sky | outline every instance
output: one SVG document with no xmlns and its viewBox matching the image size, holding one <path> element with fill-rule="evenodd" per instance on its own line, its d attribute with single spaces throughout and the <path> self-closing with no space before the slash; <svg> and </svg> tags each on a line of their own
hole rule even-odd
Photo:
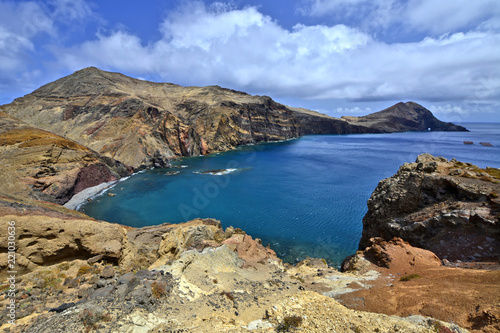
<svg viewBox="0 0 500 333">
<path fill-rule="evenodd" d="M 360 116 L 383 109 L 401 101 L 414 101 L 428 108 L 441 120 L 456 122 L 500 122 L 500 1 L 496 0 L 263 0 L 193 1 L 169 0 L 106 0 L 94 1 L 72 0 L 20 1 L 0 0 L 0 104 L 9 103 L 43 85 L 85 67 L 92 66 L 146 80 L 192 86 L 217 85 L 258 95 L 266 95 L 283 104 L 315 110 L 337 117 L 344 115 Z"/>
</svg>

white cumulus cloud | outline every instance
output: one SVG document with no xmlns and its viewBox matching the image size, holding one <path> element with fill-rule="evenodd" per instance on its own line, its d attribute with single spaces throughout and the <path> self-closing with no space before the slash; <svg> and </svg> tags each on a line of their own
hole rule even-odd
<svg viewBox="0 0 500 333">
<path fill-rule="evenodd" d="M 428 32 L 439 35 L 468 29 L 485 21 L 493 19 L 497 20 L 500 13 L 500 2 L 496 0 L 477 0 L 473 1 L 463 0 L 410 0 L 406 1 L 388 0 L 304 0 L 298 11 L 305 15 L 320 17 L 332 17 L 344 21 L 356 21 L 367 28 L 378 27 L 388 28 L 392 24 L 399 24 L 398 29 L 409 29 Z"/>
<path fill-rule="evenodd" d="M 161 25 L 162 39 L 146 44 L 133 34 L 121 31 L 98 35 L 96 39 L 70 49 L 58 50 L 59 62 L 74 70 L 93 65 L 141 76 L 154 76 L 170 82 L 193 85 L 217 84 L 248 91 L 268 94 L 274 97 L 290 96 L 313 99 L 345 99 L 365 101 L 390 100 L 411 100 L 448 101 L 484 98 L 495 99 L 500 97 L 498 89 L 489 89 L 485 94 L 484 80 L 497 82 L 500 77 L 500 34 L 489 31 L 471 31 L 426 38 L 417 42 L 391 44 L 376 40 L 361 30 L 343 25 L 297 25 L 290 30 L 285 29 L 270 17 L 262 14 L 254 7 L 239 9 L 227 7 L 208 7 L 200 3 L 192 3 L 188 6 L 168 16 Z"/>
<path fill-rule="evenodd" d="M 0 1 L 0 90 L 5 91 L 17 87 L 23 87 L 30 86 L 31 82 L 42 74 L 41 70 L 37 68 L 38 62 L 35 53 L 44 51 L 43 46 L 39 44 L 38 40 L 58 40 L 60 33 L 60 27 L 61 21 L 74 24 L 88 17 L 93 12 L 84 0 L 52 0 L 50 1 Z"/>
</svg>

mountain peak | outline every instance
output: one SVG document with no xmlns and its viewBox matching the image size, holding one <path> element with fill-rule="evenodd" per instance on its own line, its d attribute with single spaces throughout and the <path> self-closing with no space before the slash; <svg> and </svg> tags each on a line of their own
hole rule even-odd
<svg viewBox="0 0 500 333">
<path fill-rule="evenodd" d="M 421 105 L 412 101 L 400 102 L 383 110 L 361 117 L 346 117 L 345 119 L 354 124 L 364 125 L 372 128 L 376 128 L 384 132 L 422 131 L 467 131 L 464 127 L 440 121 L 432 114 L 432 112 Z"/>
<path fill-rule="evenodd" d="M 95 67 L 88 67 L 45 85 L 30 94 L 18 99 L 14 103 L 0 107 L 4 112 L 43 129 L 69 138 L 98 152 L 135 168 L 164 165 L 166 160 L 173 156 L 190 156 L 228 150 L 240 145 L 265 141 L 277 141 L 309 134 L 375 133 L 438 130 L 466 130 L 462 127 L 444 123 L 436 119 L 429 110 L 414 102 L 399 103 L 382 111 L 363 117 L 349 117 L 341 120 L 317 113 L 287 107 L 274 101 L 269 96 L 255 96 L 218 86 L 196 87 L 184 87 L 169 83 L 155 83 L 132 78 L 122 74 L 105 71 Z"/>
</svg>

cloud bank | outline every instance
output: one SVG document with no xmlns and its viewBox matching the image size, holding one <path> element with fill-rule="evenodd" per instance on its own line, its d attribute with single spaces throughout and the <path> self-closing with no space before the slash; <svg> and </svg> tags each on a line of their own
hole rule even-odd
<svg viewBox="0 0 500 333">
<path fill-rule="evenodd" d="M 265 94 L 277 98 L 289 98 L 309 100 L 367 102 L 402 100 L 427 101 L 436 104 L 436 110 L 445 114 L 461 114 L 455 107 L 464 108 L 464 103 L 480 108 L 498 107 L 500 98 L 500 24 L 495 23 L 500 9 L 496 1 L 482 0 L 467 2 L 460 0 L 443 0 L 437 5 L 429 0 L 400 2 L 391 0 L 311 0 L 301 2 L 300 15 L 319 16 L 342 14 L 360 21 L 358 25 L 348 23 L 305 25 L 299 23 L 288 30 L 255 7 L 236 8 L 224 3 L 208 5 L 198 1 L 190 2 L 168 14 L 158 27 L 161 38 L 151 41 L 145 41 L 125 29 L 107 30 L 100 29 L 95 38 L 70 46 L 64 43 L 51 43 L 50 49 L 53 59 L 51 66 L 72 71 L 88 66 L 95 66 L 136 76 L 186 85 L 205 85 L 216 84 L 253 93 Z M 0 4 L 0 18 L 12 16 L 12 20 L 23 20 L 5 12 L 5 8 L 26 18 L 37 12 L 39 24 L 28 33 L 14 23 L 0 25 L 0 61 L 1 84 L 17 73 L 27 73 L 25 58 L 37 48 L 36 39 L 40 36 L 57 36 L 62 30 L 57 18 L 72 16 L 80 20 L 93 15 L 89 7 L 82 3 L 68 7 L 72 2 L 65 0 L 54 1 L 52 10 L 32 2 Z M 408 42 L 389 42 L 377 37 L 377 33 L 400 25 L 404 20 L 406 29 L 425 31 L 424 37 Z"/>
<path fill-rule="evenodd" d="M 389 44 L 375 39 L 369 34 L 342 24 L 331 26 L 318 25 L 308 26 L 297 24 L 290 30 L 284 29 L 270 17 L 262 14 L 254 7 L 235 9 L 208 7 L 201 3 L 195 2 L 168 16 L 160 27 L 162 39 L 146 45 L 135 35 L 122 31 L 98 35 L 97 39 L 70 49 L 58 50 L 59 61 L 70 68 L 76 69 L 92 64 L 104 67 L 119 68 L 130 73 L 158 73 L 163 80 L 193 84 L 222 84 L 253 91 L 266 91 L 273 95 L 282 96 L 292 94 L 297 97 L 316 99 L 385 100 L 399 99 L 413 96 L 430 101 L 452 101 L 478 98 L 499 99 L 498 87 L 500 74 L 500 35 L 497 31 L 483 30 L 474 30 L 426 38 L 418 42 Z M 483 85 L 488 77 L 490 86 Z"/>
</svg>

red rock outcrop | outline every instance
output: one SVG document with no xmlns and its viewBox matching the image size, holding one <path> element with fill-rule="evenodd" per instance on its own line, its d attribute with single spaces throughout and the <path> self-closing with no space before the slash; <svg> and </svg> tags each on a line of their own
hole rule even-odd
<svg viewBox="0 0 500 333">
<path fill-rule="evenodd" d="M 401 316 L 418 315 L 427 316 L 446 321 L 451 321 L 474 332 L 497 332 L 500 328 L 498 305 L 500 301 L 500 293 L 498 287 L 500 276 L 500 270 L 486 270 L 455 268 L 443 266 L 435 254 L 427 250 L 413 247 L 398 237 L 386 242 L 381 238 L 370 238 L 368 247 L 345 260 L 342 266 L 344 271 L 363 273 L 374 270 L 380 274 L 377 279 L 370 281 L 369 287 L 361 288 L 353 285 L 354 292 L 345 293 L 337 297 L 345 305 L 353 309 Z"/>
</svg>

